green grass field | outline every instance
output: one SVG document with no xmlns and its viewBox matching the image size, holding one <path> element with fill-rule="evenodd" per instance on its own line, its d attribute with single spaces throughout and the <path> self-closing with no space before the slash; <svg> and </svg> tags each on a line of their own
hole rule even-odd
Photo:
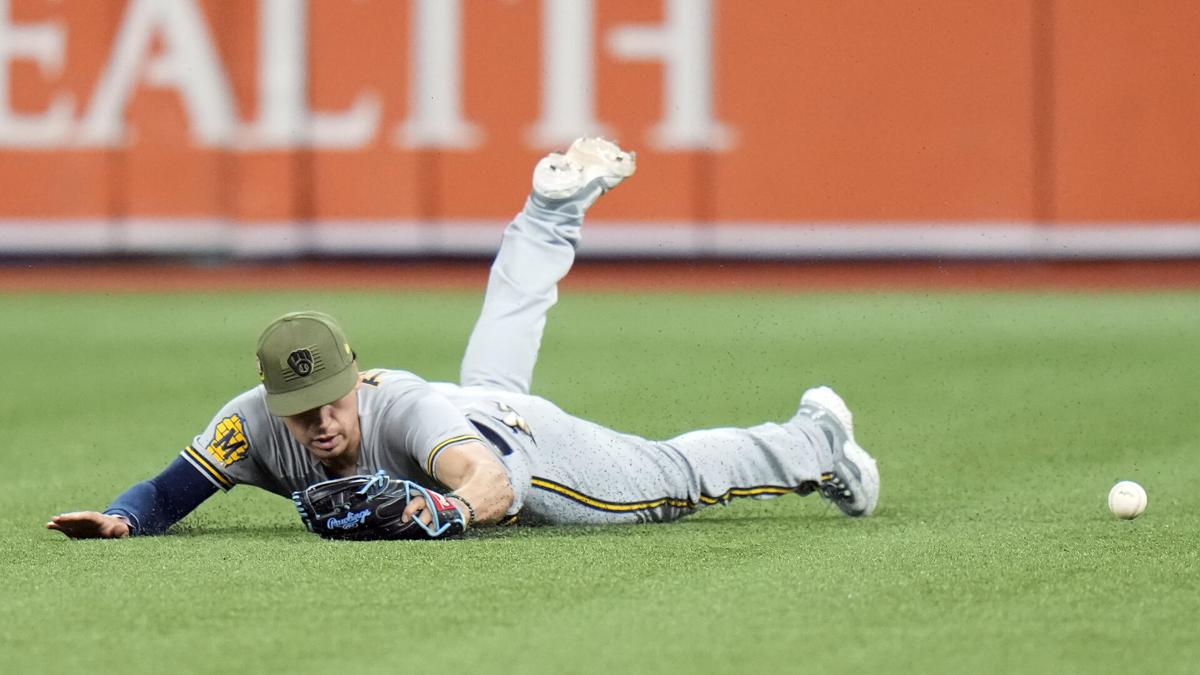
<svg viewBox="0 0 1200 675">
<path fill-rule="evenodd" d="M 665 436 L 693 428 L 786 419 L 807 386 L 831 382 L 855 409 L 857 436 L 879 460 L 883 488 L 876 518 L 849 521 L 816 497 L 737 502 L 671 525 L 493 530 L 451 542 L 328 543 L 304 532 L 289 501 L 245 487 L 212 499 L 167 536 L 116 541 L 70 541 L 41 527 L 51 513 L 104 507 L 118 492 L 164 467 L 229 397 L 257 383 L 252 351 L 258 330 L 278 312 L 320 308 L 341 317 L 364 366 L 401 367 L 435 380 L 454 378 L 480 295 L 478 293 L 348 294 L 0 295 L 4 385 L 0 397 L 4 466 L 0 484 L 0 673 L 278 672 L 307 673 L 727 673 L 754 672 L 1006 673 L 1195 672 L 1200 662 L 1200 395 L 1200 294 L 1060 294 L 566 295 L 551 317 L 534 390 L 577 414 L 642 435 Z M 1149 510 L 1134 522 L 1117 521 L 1104 508 L 1107 489 L 1123 477 L 1141 482 L 1149 491 Z"/>
</svg>

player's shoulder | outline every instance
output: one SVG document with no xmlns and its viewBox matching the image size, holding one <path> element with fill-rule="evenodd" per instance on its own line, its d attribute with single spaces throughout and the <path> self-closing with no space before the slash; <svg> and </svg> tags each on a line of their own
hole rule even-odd
<svg viewBox="0 0 1200 675">
<path fill-rule="evenodd" d="M 267 407 L 265 389 L 261 384 L 232 397 L 218 412 L 216 426 L 236 430 L 247 437 L 259 436 L 264 437 L 277 431 L 276 427 L 281 425 L 270 413 Z"/>
<path fill-rule="evenodd" d="M 264 386 L 258 385 L 235 396 L 222 407 L 222 411 L 237 412 L 244 416 L 257 418 L 265 416 L 269 417 L 269 412 L 266 405 L 266 395 Z"/>
<path fill-rule="evenodd" d="M 249 406 L 260 406 L 265 409 L 266 394 L 264 385 L 260 384 L 240 393 L 230 400 L 230 405 Z"/>
<path fill-rule="evenodd" d="M 204 431 L 197 435 L 183 453 L 185 458 L 223 489 L 229 489 L 236 480 L 229 477 L 238 475 L 236 468 L 246 464 L 243 460 L 271 446 L 270 436 L 278 431 L 276 420 L 270 415 L 265 403 L 265 392 L 262 385 L 235 395 L 217 413 Z"/>
</svg>

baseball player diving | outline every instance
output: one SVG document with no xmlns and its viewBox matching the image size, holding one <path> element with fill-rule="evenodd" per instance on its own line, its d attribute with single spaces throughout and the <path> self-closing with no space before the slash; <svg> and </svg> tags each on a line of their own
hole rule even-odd
<svg viewBox="0 0 1200 675">
<path fill-rule="evenodd" d="M 870 516 L 879 498 L 879 475 L 874 459 L 855 442 L 850 409 L 830 387 L 805 391 L 791 420 L 749 427 L 697 430 L 661 442 L 619 432 L 573 416 L 529 391 L 547 314 L 557 299 L 557 284 L 572 266 L 585 212 L 602 195 L 635 173 L 635 155 L 602 138 L 581 138 L 564 153 L 552 153 L 535 165 L 532 194 L 507 228 L 489 277 L 484 304 L 462 360 L 460 384 L 427 382 L 409 371 L 382 369 L 360 371 L 350 342 L 331 316 L 311 311 L 289 313 L 268 324 L 256 344 L 261 384 L 233 398 L 159 475 L 128 488 L 103 512 L 85 511 L 55 515 L 46 526 L 73 538 L 112 538 L 161 534 L 214 494 L 246 483 L 292 499 L 310 529 L 326 537 L 353 539 L 452 537 L 474 527 L 496 524 L 609 524 L 675 520 L 736 497 L 770 497 L 818 492 L 849 516 Z"/>
</svg>

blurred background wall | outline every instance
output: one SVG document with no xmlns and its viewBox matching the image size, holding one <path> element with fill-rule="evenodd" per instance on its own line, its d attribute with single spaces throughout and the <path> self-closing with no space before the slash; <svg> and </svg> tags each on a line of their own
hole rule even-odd
<svg viewBox="0 0 1200 675">
<path fill-rule="evenodd" d="M 606 135 L 639 152 L 639 176 L 594 210 L 582 253 L 593 256 L 1099 258 L 1200 256 L 1200 2 L 1193 0 L 25 0 L 0 0 L 0 255 L 198 254 L 258 258 L 312 255 L 477 255 L 495 250 L 501 224 L 519 208 L 537 158 L 586 132 Z"/>
</svg>

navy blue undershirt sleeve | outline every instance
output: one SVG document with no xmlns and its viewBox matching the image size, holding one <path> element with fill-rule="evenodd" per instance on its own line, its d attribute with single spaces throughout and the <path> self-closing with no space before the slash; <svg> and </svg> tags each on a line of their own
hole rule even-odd
<svg viewBox="0 0 1200 675">
<path fill-rule="evenodd" d="M 180 455 L 157 476 L 135 484 L 119 496 L 103 513 L 110 515 L 119 515 L 129 519 L 131 526 L 131 536 L 161 534 L 197 507 L 218 489 Z"/>
</svg>

